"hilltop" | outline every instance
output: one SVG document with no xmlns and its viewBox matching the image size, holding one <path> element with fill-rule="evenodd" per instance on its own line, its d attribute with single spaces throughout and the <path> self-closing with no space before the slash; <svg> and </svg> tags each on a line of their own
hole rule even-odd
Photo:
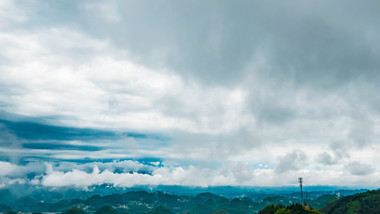
<svg viewBox="0 0 380 214">
<path fill-rule="evenodd" d="M 266 207 L 262 210 L 257 213 L 259 214 L 322 214 L 317 210 L 308 206 L 303 206 L 300 204 L 294 204 L 292 205 L 287 206 L 281 205 L 271 205 Z"/>
<path fill-rule="evenodd" d="M 333 202 L 324 207 L 321 211 L 327 214 L 364 214 L 376 214 L 380 213 L 380 190 L 376 190 L 372 191 L 368 191 L 363 193 L 359 193 L 354 195 L 347 196 Z"/>
</svg>

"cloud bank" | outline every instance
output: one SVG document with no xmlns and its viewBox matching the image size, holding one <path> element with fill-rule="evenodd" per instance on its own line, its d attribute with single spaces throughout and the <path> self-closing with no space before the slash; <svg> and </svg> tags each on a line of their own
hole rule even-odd
<svg viewBox="0 0 380 214">
<path fill-rule="evenodd" d="M 379 173 L 375 172 L 373 168 L 366 164 L 357 162 L 351 163 L 344 168 L 331 170 L 327 169 L 309 170 L 301 169 L 297 169 L 282 171 L 268 167 L 252 167 L 245 163 L 229 163 L 217 169 L 202 167 L 198 167 L 191 165 L 186 167 L 182 166 L 173 166 L 164 164 L 160 166 L 156 166 L 152 164 L 143 164 L 137 161 L 116 161 L 112 162 L 104 163 L 77 164 L 64 162 L 57 164 L 45 162 L 43 165 L 31 164 L 25 166 L 12 164 L 5 162 L 0 162 L 0 168 L 3 169 L 0 176 L 1 180 L 1 187 L 5 187 L 16 183 L 23 184 L 28 184 L 37 187 L 67 187 L 88 189 L 89 187 L 106 184 L 116 187 L 151 186 L 166 185 L 197 186 L 201 187 L 216 186 L 290 186 L 297 185 L 297 180 L 294 176 L 303 176 L 308 186 L 323 185 L 331 185 L 340 186 L 342 181 L 349 186 L 373 188 L 379 184 L 378 179 Z M 35 176 L 25 176 L 32 173 Z"/>
<path fill-rule="evenodd" d="M 0 6 L 0 156 L 3 180 L 19 179 L 33 171 L 36 182 L 42 185 L 75 184 L 83 178 L 93 184 L 105 182 L 129 186 L 137 183 L 196 185 L 284 185 L 302 174 L 315 184 L 328 185 L 332 177 L 343 185 L 355 185 L 358 180 L 366 178 L 369 184 L 377 184 L 373 179 L 379 171 L 375 164 L 378 160 L 380 132 L 379 72 L 380 34 L 378 25 L 380 4 L 375 1 L 359 2 L 351 1 L 310 1 L 306 4 L 298 1 L 251 2 L 203 1 L 180 2 L 112 1 L 105 3 L 100 1 L 52 2 L 37 1 L 27 2 L 1 1 Z M 165 162 L 164 166 L 143 166 L 139 169 L 108 168 L 107 163 L 142 160 Z M 62 167 L 46 171 L 43 166 L 44 162 Z M 81 164 L 95 164 L 88 168 L 77 167 Z M 198 181 L 189 177 L 199 177 L 202 173 L 206 176 Z"/>
</svg>

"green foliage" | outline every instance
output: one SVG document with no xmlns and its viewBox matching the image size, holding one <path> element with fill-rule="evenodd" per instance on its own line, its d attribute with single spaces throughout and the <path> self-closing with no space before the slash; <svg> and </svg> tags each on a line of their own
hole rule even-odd
<svg viewBox="0 0 380 214">
<path fill-rule="evenodd" d="M 315 209 L 298 205 L 291 205 L 298 199 L 291 195 L 280 195 L 270 194 L 251 199 L 246 197 L 240 198 L 230 199 L 210 193 L 202 193 L 195 196 L 183 196 L 173 195 L 162 192 L 130 191 L 122 194 L 115 194 L 102 196 L 98 195 L 94 195 L 88 198 L 75 199 L 57 200 L 42 203 L 38 198 L 28 197 L 20 197 L 13 203 L 0 205 L 0 209 L 3 213 L 15 210 L 25 212 L 61 212 L 65 214 L 81 214 L 85 213 L 106 214 L 140 214 L 147 213 L 151 214 L 170 213 L 205 214 L 250 214 L 260 212 L 261 214 L 306 213 L 320 213 Z M 373 191 L 360 194 L 354 196 L 350 196 L 337 200 L 335 195 L 323 195 L 315 199 L 307 201 L 311 206 L 319 209 L 332 201 L 332 203 L 321 210 L 326 214 L 367 213 L 379 213 L 380 195 L 379 191 Z"/>
<path fill-rule="evenodd" d="M 308 201 L 308 203 L 310 206 L 315 208 L 319 210 L 320 209 L 321 209 L 327 205 L 337 200 L 337 196 L 335 195 L 323 195 L 317 198 L 318 199 Z"/>
<path fill-rule="evenodd" d="M 202 200 L 207 200 L 205 201 L 197 204 L 190 209 L 188 210 L 192 214 L 202 214 L 217 213 L 240 214 L 244 214 L 255 213 L 255 210 L 253 208 L 255 204 L 249 199 L 240 199 L 236 198 L 230 201 L 227 199 L 219 196 L 215 197 L 215 195 L 212 197 L 203 197 Z"/>
<path fill-rule="evenodd" d="M 264 208 L 263 210 L 259 211 L 259 214 L 320 214 L 320 212 L 318 210 L 311 208 L 308 206 L 303 206 L 299 204 L 294 204 L 292 205 L 287 206 L 281 205 L 270 205 Z"/>
<path fill-rule="evenodd" d="M 62 214 L 84 214 L 84 212 L 76 207 L 73 207 L 71 208 L 67 211 Z"/>
<path fill-rule="evenodd" d="M 376 214 L 380 213 L 380 189 L 375 191 L 369 191 L 349 196 L 344 197 L 338 200 L 337 200 L 320 210 L 327 214 Z"/>
<path fill-rule="evenodd" d="M 9 206 L 4 204 L 0 204 L 0 212 L 8 212 L 12 211 L 12 208 Z"/>
<path fill-rule="evenodd" d="M 259 214 L 273 214 L 278 210 L 285 208 L 285 206 L 283 205 L 275 205 L 271 204 L 273 205 L 266 206 L 263 210 L 259 211 Z"/>
<path fill-rule="evenodd" d="M 95 212 L 95 214 L 119 214 L 119 212 L 112 207 L 107 205 L 105 206 L 104 206 Z"/>
<path fill-rule="evenodd" d="M 230 214 L 226 211 L 222 210 L 217 210 L 217 211 L 210 213 L 213 214 Z"/>
<path fill-rule="evenodd" d="M 171 214 L 173 213 L 169 210 L 161 206 L 158 207 L 153 211 L 146 213 L 149 214 Z"/>
</svg>

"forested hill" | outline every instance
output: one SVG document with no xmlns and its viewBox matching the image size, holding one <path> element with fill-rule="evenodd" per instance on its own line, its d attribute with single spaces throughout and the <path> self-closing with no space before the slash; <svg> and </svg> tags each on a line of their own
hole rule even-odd
<svg viewBox="0 0 380 214">
<path fill-rule="evenodd" d="M 253 198 L 243 197 L 230 199 L 210 193 L 201 193 L 197 195 L 189 196 L 168 194 L 163 192 L 132 191 L 121 194 L 103 195 L 105 196 L 95 195 L 87 198 L 79 199 L 79 198 L 48 201 L 38 200 L 37 195 L 33 196 L 17 198 L 16 200 L 8 201 L 4 200 L 11 194 L 8 190 L 0 202 L 0 212 L 8 212 L 12 210 L 26 212 L 62 212 L 68 214 L 88 214 L 93 213 L 100 214 L 104 214 L 108 213 L 113 214 L 121 213 L 138 214 L 148 213 L 152 214 L 165 213 L 175 213 L 208 214 L 212 213 L 219 214 L 243 214 L 256 213 L 265 207 L 272 204 L 277 204 L 290 205 L 299 201 L 293 193 L 282 195 L 261 195 L 261 198 Z M 326 196 L 319 197 L 312 201 L 317 209 L 326 205 L 331 200 L 337 199 L 330 195 L 327 201 Z"/>
<path fill-rule="evenodd" d="M 317 210 L 308 206 L 303 206 L 300 204 L 294 204 L 292 205 L 287 206 L 281 205 L 271 205 L 266 207 L 262 210 L 257 213 L 259 214 L 322 214 Z"/>
<path fill-rule="evenodd" d="M 380 190 L 375 190 L 373 191 L 369 191 L 349 196 L 344 197 L 329 204 L 321 210 L 323 212 L 327 214 L 380 214 Z"/>
<path fill-rule="evenodd" d="M 303 206 L 299 204 L 288 205 L 290 206 L 278 205 L 270 205 L 266 207 L 262 210 L 258 212 L 258 214 L 323 214 L 319 212 L 319 211 L 308 206 Z M 187 212 L 181 212 L 181 214 L 191 214 L 195 213 L 208 214 L 223 214 L 240 213 L 238 214 L 247 213 L 255 213 L 257 212 L 250 212 L 246 210 L 238 210 L 228 211 L 221 209 L 214 211 L 210 211 L 200 210 L 193 212 L 185 211 Z M 127 214 L 129 213 L 119 211 L 110 206 L 104 206 L 93 214 Z M 173 212 L 159 205 L 158 207 L 151 211 L 143 213 L 146 214 L 173 214 Z M 86 213 L 76 207 L 72 207 L 72 208 L 62 214 L 84 214 Z"/>
<path fill-rule="evenodd" d="M 251 197 L 242 196 L 235 198 L 228 198 L 218 195 L 210 193 L 202 193 L 195 195 L 176 195 L 158 191 L 154 192 L 138 191 L 129 191 L 121 194 L 101 195 L 93 195 L 89 197 L 73 198 L 65 198 L 63 199 L 54 193 L 43 192 L 43 195 L 37 194 L 26 196 L 18 197 L 11 192 L 6 190 L 2 190 L 0 196 L 0 212 L 6 213 L 11 211 L 28 212 L 57 212 L 69 214 L 89 214 L 93 213 L 100 214 L 116 214 L 120 213 L 137 214 L 144 214 L 148 213 L 152 214 L 167 213 L 180 214 L 184 213 L 189 214 L 241 214 L 256 213 L 260 211 L 265 214 L 280 213 L 318 213 L 317 209 L 326 214 L 349 213 L 380 213 L 380 191 L 369 191 L 364 193 L 348 196 L 337 200 L 338 196 L 345 195 L 343 190 L 335 194 L 324 194 L 328 192 L 309 192 L 307 202 L 310 206 L 309 208 L 295 205 L 300 201 L 298 193 L 269 193 L 265 194 L 261 193 L 257 193 Z"/>
</svg>

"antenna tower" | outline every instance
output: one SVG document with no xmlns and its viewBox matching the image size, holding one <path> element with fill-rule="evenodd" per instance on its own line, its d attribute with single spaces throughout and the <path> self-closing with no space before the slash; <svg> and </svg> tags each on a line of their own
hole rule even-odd
<svg viewBox="0 0 380 214">
<path fill-rule="evenodd" d="M 300 189 L 301 199 L 301 203 L 304 204 L 303 201 L 304 203 L 303 198 L 303 179 L 304 178 L 300 177 L 299 176 L 298 181 L 300 185 Z"/>
</svg>

